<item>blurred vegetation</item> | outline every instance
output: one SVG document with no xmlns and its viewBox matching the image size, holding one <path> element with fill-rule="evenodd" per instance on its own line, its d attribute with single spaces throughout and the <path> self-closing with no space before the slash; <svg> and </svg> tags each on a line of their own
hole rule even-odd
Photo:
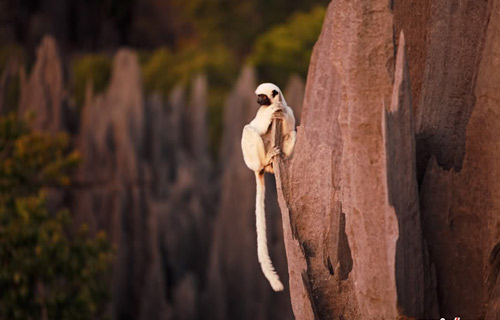
<svg viewBox="0 0 500 320">
<path fill-rule="evenodd" d="M 73 227 L 68 210 L 61 210 L 56 213 L 48 212 L 44 190 L 48 187 L 67 186 L 70 182 L 70 173 L 79 162 L 80 156 L 69 148 L 69 137 L 65 134 L 51 135 L 47 133 L 32 132 L 29 128 L 27 121 L 19 119 L 13 114 L 0 118 L 0 314 L 0 319 L 95 319 L 101 315 L 108 296 L 108 282 L 112 249 L 103 232 L 94 237 L 87 235 L 86 227 L 82 226 L 76 235 L 70 235 L 69 231 Z"/>
<path fill-rule="evenodd" d="M 249 62 L 257 68 L 257 72 L 260 77 L 276 83 L 286 83 L 287 79 L 293 74 L 297 74 L 304 79 L 306 78 L 311 54 L 314 45 L 321 31 L 322 25 L 326 10 L 325 7 L 317 6 L 307 13 L 295 13 L 284 23 L 276 26 L 260 36 L 256 41 L 251 54 L 249 56 Z"/>
<path fill-rule="evenodd" d="M 282 24 L 292 13 L 303 11 L 307 11 L 317 5 L 327 6 L 329 0 L 315 0 L 311 1 L 299 0 L 265 0 L 243 1 L 211 0 L 172 0 L 174 4 L 184 4 L 176 6 L 183 9 L 180 10 L 180 19 L 187 21 L 194 26 L 195 34 L 201 41 L 210 43 L 221 42 L 232 48 L 239 58 L 244 58 L 248 53 L 256 39 L 261 34 L 276 25 Z"/>
<path fill-rule="evenodd" d="M 72 61 L 72 68 L 73 94 L 75 101 L 78 106 L 82 106 L 84 102 L 87 85 L 89 82 L 92 86 L 94 94 L 95 93 L 103 92 L 107 87 L 111 74 L 111 67 L 112 62 L 110 56 L 103 54 L 87 54 L 74 57 Z"/>
<path fill-rule="evenodd" d="M 176 84 L 184 85 L 188 93 L 191 80 L 198 74 L 205 74 L 208 79 L 208 101 L 209 143 L 213 155 L 217 155 L 222 132 L 223 108 L 227 94 L 231 91 L 242 64 L 249 63 L 256 66 L 261 81 L 271 81 L 283 87 L 290 75 L 295 73 L 305 78 L 312 48 L 319 34 L 328 0 L 277 0 L 233 1 L 221 0 L 117 1 L 87 1 L 61 6 L 61 10 L 52 10 L 58 2 L 42 0 L 36 3 L 23 1 L 0 14 L 6 17 L 5 30 L 12 29 L 14 42 L 0 37 L 0 75 L 13 57 L 21 65 L 29 67 L 34 58 L 33 49 L 47 30 L 55 30 L 63 51 L 73 57 L 69 66 L 70 89 L 77 106 L 83 106 L 87 84 L 91 82 L 95 93 L 103 92 L 109 84 L 112 63 L 110 55 L 95 52 L 103 50 L 110 52 L 123 45 L 141 48 L 139 52 L 145 93 L 159 92 L 166 100 Z M 66 134 L 52 135 L 31 131 L 26 120 L 9 115 L 0 119 L 0 319 L 95 319 L 101 317 L 108 298 L 108 285 L 112 255 L 111 245 L 103 232 L 91 237 L 83 225 L 78 232 L 69 232 L 76 228 L 68 211 L 50 212 L 47 208 L 47 188 L 70 185 L 70 175 L 79 162 L 80 156 L 70 148 L 70 139 Z M 16 72 L 7 84 L 4 102 L 7 110 L 14 110 L 19 100 L 19 76 Z M 41 28 L 32 28 L 35 22 L 41 19 L 48 25 Z M 87 54 L 79 53 L 82 49 L 95 51 Z"/>
</svg>

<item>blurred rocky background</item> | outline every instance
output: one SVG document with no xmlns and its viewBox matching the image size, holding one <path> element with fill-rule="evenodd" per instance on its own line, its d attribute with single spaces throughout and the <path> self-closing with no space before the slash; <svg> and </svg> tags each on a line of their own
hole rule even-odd
<svg viewBox="0 0 500 320">
<path fill-rule="evenodd" d="M 5 253 L 1 257 L 4 277 L 0 277 L 0 291 L 13 293 L 0 295 L 0 318 L 19 319 L 32 318 L 192 319 L 293 319 L 289 293 L 274 294 L 261 272 L 257 259 L 254 210 L 255 184 L 252 172 L 244 165 L 240 149 L 241 130 L 257 112 L 254 91 L 260 80 L 273 81 L 281 86 L 299 118 L 310 54 L 321 29 L 327 1 L 226 2 L 133 0 L 127 1 L 0 1 L 0 115 L 9 119 L 5 124 L 3 149 L 9 150 L 14 162 L 18 142 L 42 132 L 55 139 L 65 133 L 77 160 L 65 183 L 44 182 L 29 195 L 45 202 L 48 209 L 45 219 L 61 228 L 68 240 L 58 247 L 39 240 L 47 232 L 40 221 L 29 226 L 41 231 L 29 237 L 18 232 L 3 233 L 17 241 L 2 243 Z M 83 242 L 99 243 L 90 248 L 101 260 L 95 262 L 90 254 L 81 257 L 97 266 L 92 279 L 110 290 L 87 290 L 80 278 L 69 291 L 56 282 L 72 283 L 77 274 L 86 274 L 88 267 L 77 268 L 69 275 L 48 277 L 37 274 L 36 268 L 45 263 L 50 270 L 68 269 L 72 262 L 63 259 L 41 260 L 37 255 L 30 265 L 21 264 L 14 257 L 23 262 L 41 246 L 42 252 L 67 251 L 70 257 L 77 254 L 72 236 L 82 228 L 86 230 Z M 279 272 L 286 279 L 286 260 L 281 231 L 281 220 L 276 200 L 274 179 L 268 177 L 268 209 L 271 252 Z M 5 225 L 19 226 L 23 220 L 15 205 L 21 198 L 6 188 L 3 205 L 12 217 Z M 55 294 L 58 289 L 65 296 L 82 296 L 81 304 L 70 304 Z M 53 213 L 66 209 L 70 222 L 54 220 Z M 9 128 L 17 125 L 31 128 L 17 137 Z M 55 165 L 48 161 L 33 164 L 36 170 Z M 3 179 L 14 179 L 7 166 L 0 172 Z M 25 281 L 13 281 L 17 273 L 26 274 Z"/>
<path fill-rule="evenodd" d="M 457 317 L 497 319 L 500 315 L 500 202 L 500 103 L 500 48 L 500 0 L 331 1 L 296 1 L 150 0 L 104 1 L 54 0 L 26 1 L 0 0 L 0 319 L 376 319 Z M 277 178 L 266 176 L 269 249 L 275 265 L 286 286 L 285 293 L 274 293 L 262 274 L 257 260 L 254 210 L 255 184 L 253 173 L 244 165 L 240 147 L 241 129 L 257 112 L 254 90 L 262 80 L 280 85 L 300 124 L 294 157 L 281 163 Z"/>
</svg>

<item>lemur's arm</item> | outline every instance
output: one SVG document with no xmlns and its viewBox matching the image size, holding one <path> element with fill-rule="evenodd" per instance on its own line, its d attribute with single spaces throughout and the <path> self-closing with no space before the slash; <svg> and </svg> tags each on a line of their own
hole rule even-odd
<svg viewBox="0 0 500 320">
<path fill-rule="evenodd" d="M 273 114 L 273 118 L 282 119 L 282 128 L 283 142 L 282 151 L 286 157 L 290 157 L 293 152 L 296 139 L 295 122 L 293 111 L 289 106 L 284 106 L 281 110 L 281 112 L 278 111 Z"/>
</svg>

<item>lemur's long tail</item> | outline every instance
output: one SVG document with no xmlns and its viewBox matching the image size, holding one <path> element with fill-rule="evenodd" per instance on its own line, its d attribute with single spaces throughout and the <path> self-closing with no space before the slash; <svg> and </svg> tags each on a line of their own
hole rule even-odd
<svg viewBox="0 0 500 320">
<path fill-rule="evenodd" d="M 257 241 L 258 260 L 259 260 L 263 273 L 270 283 L 274 291 L 282 291 L 284 287 L 279 278 L 272 264 L 268 251 L 266 231 L 265 202 L 265 188 L 264 173 L 255 172 L 256 178 L 256 219 Z"/>
</svg>

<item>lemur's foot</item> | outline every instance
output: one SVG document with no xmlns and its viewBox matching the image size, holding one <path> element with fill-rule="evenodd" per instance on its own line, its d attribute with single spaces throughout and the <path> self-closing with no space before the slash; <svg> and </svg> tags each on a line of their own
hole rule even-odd
<svg viewBox="0 0 500 320">
<path fill-rule="evenodd" d="M 266 158 L 269 164 L 273 159 L 274 157 L 281 154 L 281 149 L 275 146 L 274 146 L 267 151 Z"/>
</svg>

